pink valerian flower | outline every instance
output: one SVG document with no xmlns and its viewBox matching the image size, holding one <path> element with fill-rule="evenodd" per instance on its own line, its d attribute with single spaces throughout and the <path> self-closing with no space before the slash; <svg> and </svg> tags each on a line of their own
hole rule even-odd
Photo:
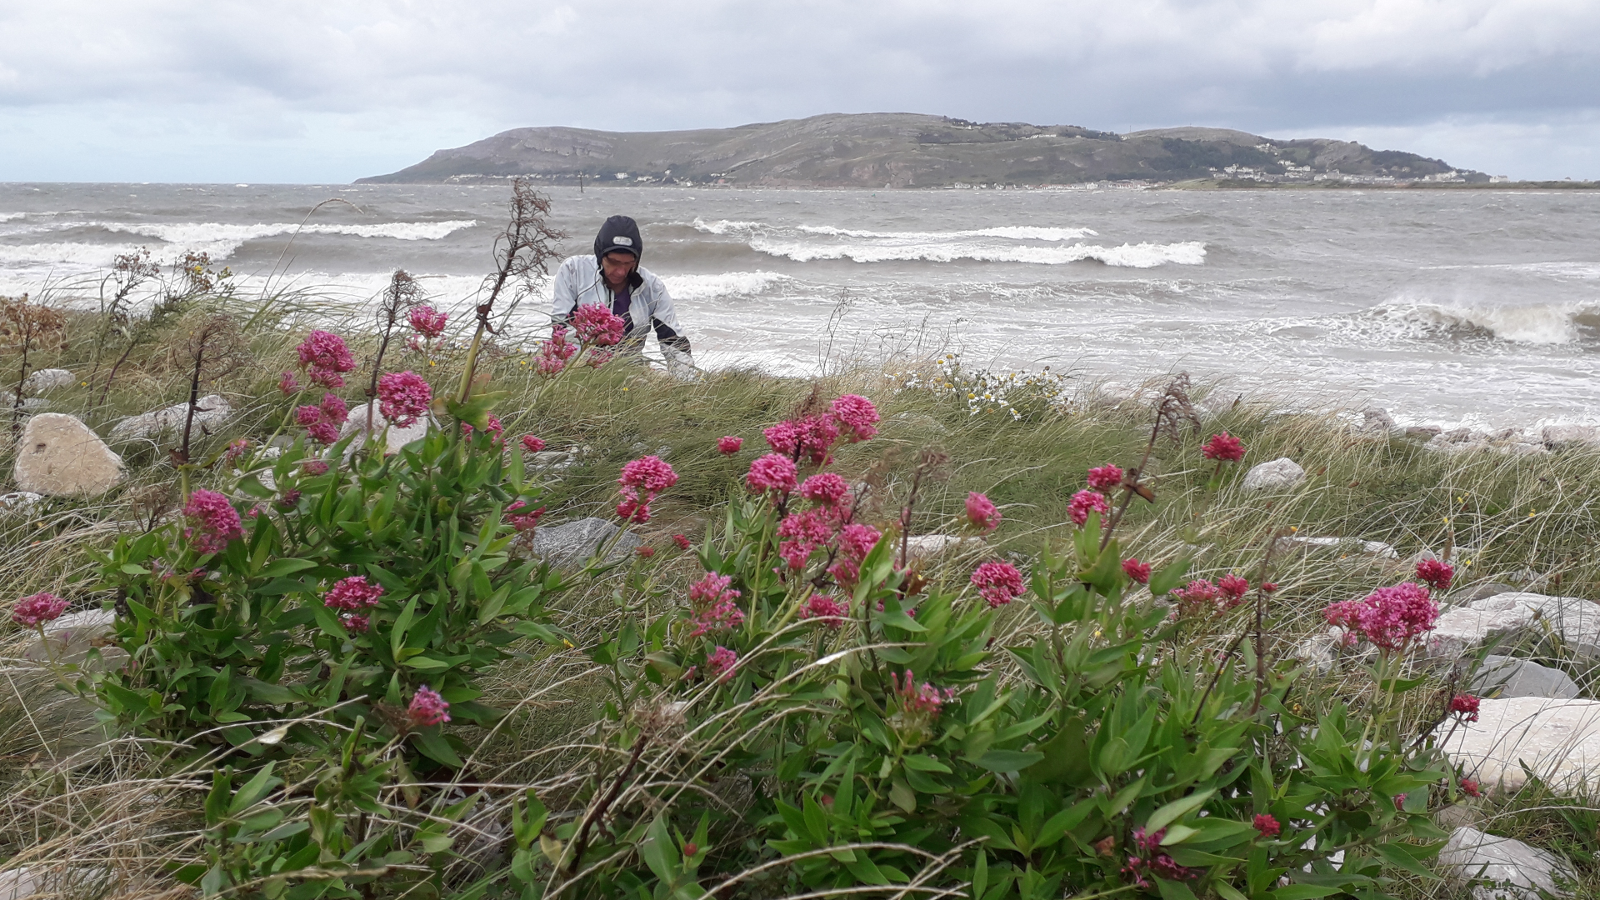
<svg viewBox="0 0 1600 900">
<path fill-rule="evenodd" d="M 831 541 L 835 532 L 835 519 L 826 509 L 815 508 L 788 515 L 780 523 L 776 533 L 781 540 L 779 554 L 793 570 L 801 570 L 818 547 Z"/>
<path fill-rule="evenodd" d="M 992 532 L 998 527 L 1002 519 L 1002 515 L 994 504 L 985 494 L 977 492 L 970 492 L 965 502 L 965 507 L 968 519 L 974 527 L 983 532 Z"/>
<path fill-rule="evenodd" d="M 1082 490 L 1073 495 L 1069 503 L 1069 516 L 1075 524 L 1081 526 L 1085 524 L 1091 512 L 1098 512 L 1103 515 L 1110 512 L 1109 503 L 1104 495 L 1094 491 Z"/>
<path fill-rule="evenodd" d="M 218 553 L 225 549 L 229 541 L 243 537 L 241 516 L 224 495 L 204 489 L 197 489 L 191 495 L 183 510 L 183 514 L 190 524 L 184 531 L 184 537 L 191 542 L 197 552 L 203 555 Z"/>
<path fill-rule="evenodd" d="M 280 377 L 278 387 L 281 393 L 286 396 L 292 395 L 297 393 L 301 390 L 301 386 L 293 373 L 289 371 L 284 371 Z"/>
<path fill-rule="evenodd" d="M 736 436 L 724 436 L 717 441 L 717 448 L 720 453 L 724 455 L 730 455 L 738 453 L 742 449 L 743 438 Z"/>
<path fill-rule="evenodd" d="M 1459 715 L 1467 722 L 1478 722 L 1481 698 L 1470 694 L 1457 694 L 1451 700 L 1450 709 L 1453 714 Z"/>
<path fill-rule="evenodd" d="M 295 489 L 291 489 L 283 492 L 277 502 L 281 509 L 292 509 L 296 504 L 301 495 L 301 491 Z"/>
<path fill-rule="evenodd" d="M 400 428 L 409 427 L 426 414 L 432 399 L 431 388 L 425 379 L 410 371 L 381 375 L 378 386 L 379 411 L 388 422 Z"/>
<path fill-rule="evenodd" d="M 1477 798 L 1482 796 L 1482 792 L 1479 784 L 1476 780 L 1468 778 L 1464 778 L 1459 781 L 1459 788 L 1469 797 Z"/>
<path fill-rule="evenodd" d="M 428 305 L 420 305 L 412 309 L 409 314 L 409 324 L 419 335 L 431 341 L 440 337 L 446 328 L 448 317 L 445 313 L 439 312 Z"/>
<path fill-rule="evenodd" d="M 1264 582 L 1259 585 L 1261 591 L 1267 594 L 1275 593 L 1279 588 L 1278 583 L 1268 582 Z"/>
<path fill-rule="evenodd" d="M 429 727 L 451 722 L 448 712 L 449 705 L 439 693 L 425 685 L 418 688 L 409 705 L 407 711 L 409 720 L 414 727 Z"/>
<path fill-rule="evenodd" d="M 688 551 L 693 545 L 688 537 L 680 533 L 676 533 L 671 536 L 673 540 L 680 550 Z"/>
<path fill-rule="evenodd" d="M 313 458 L 303 461 L 301 465 L 302 472 L 306 475 L 314 477 L 326 474 L 329 470 L 330 466 L 328 462 L 322 459 Z M 294 492 L 297 496 L 299 492 Z"/>
<path fill-rule="evenodd" d="M 698 637 L 709 633 L 732 630 L 743 624 L 745 616 L 735 603 L 741 593 L 730 588 L 732 577 L 707 572 L 700 581 L 691 586 L 689 593 L 690 605 L 694 626 L 689 637 Z"/>
<path fill-rule="evenodd" d="M 1123 572 L 1131 580 L 1139 584 L 1148 584 L 1151 573 L 1151 566 L 1134 558 L 1129 558 L 1122 563 Z"/>
<path fill-rule="evenodd" d="M 863 441 L 871 439 L 878 430 L 873 426 L 880 421 L 880 417 L 874 405 L 864 397 L 852 394 L 846 394 L 835 399 L 831 405 L 830 410 L 835 420 L 852 441 Z"/>
<path fill-rule="evenodd" d="M 357 612 L 377 606 L 383 593 L 383 587 L 368 583 L 366 576 L 354 576 L 341 579 L 333 584 L 324 595 L 323 602 L 327 608 L 348 612 Z"/>
<path fill-rule="evenodd" d="M 325 444 L 332 444 L 338 440 L 341 426 L 348 420 L 348 406 L 341 398 L 331 393 L 325 393 L 320 404 L 299 406 L 296 410 L 296 422 L 306 428 L 308 436 L 314 441 Z"/>
<path fill-rule="evenodd" d="M 1231 608 L 1238 605 L 1249 590 L 1249 582 L 1244 578 L 1231 573 L 1216 581 L 1217 589 L 1226 608 Z"/>
<path fill-rule="evenodd" d="M 528 504 L 522 500 L 516 500 L 505 509 L 504 518 L 520 534 L 531 534 L 536 528 L 545 511 L 545 507 L 540 507 L 529 512 L 519 512 L 527 508 Z"/>
<path fill-rule="evenodd" d="M 231 468 L 236 468 L 238 464 L 248 452 L 250 448 L 250 440 L 240 438 L 230 443 L 226 448 L 223 455 L 224 462 Z"/>
<path fill-rule="evenodd" d="M 614 314 L 603 306 L 595 305 L 579 305 L 573 314 L 571 321 L 577 337 L 582 345 L 600 347 L 616 345 L 622 341 L 626 331 L 627 323 L 623 318 Z"/>
<path fill-rule="evenodd" d="M 1325 619 L 1332 625 L 1347 629 L 1347 643 L 1364 638 L 1385 651 L 1401 651 L 1422 635 L 1434 628 L 1439 612 L 1426 589 L 1413 582 L 1378 589 L 1362 599 L 1332 603 L 1324 612 Z"/>
<path fill-rule="evenodd" d="M 344 381 L 341 375 L 356 368 L 356 364 L 343 339 L 336 335 L 322 330 L 314 330 L 297 348 L 297 354 L 302 368 L 306 370 L 311 383 L 328 388 L 343 387 Z"/>
<path fill-rule="evenodd" d="M 1222 612 L 1237 604 L 1222 593 L 1216 584 L 1207 579 L 1195 579 L 1183 588 L 1173 590 L 1170 596 L 1178 603 L 1174 611 L 1179 616 L 1213 615 Z"/>
<path fill-rule="evenodd" d="M 1020 572 L 1011 564 L 999 561 L 991 561 L 979 565 L 971 577 L 971 584 L 979 589 L 979 593 L 992 609 L 1008 604 L 1023 591 L 1023 584 Z"/>
<path fill-rule="evenodd" d="M 591 351 L 585 362 L 590 368 L 599 368 L 610 362 L 616 356 L 616 351 L 595 349 Z"/>
<path fill-rule="evenodd" d="M 1397 811 L 1403 811 L 1404 804 L 1409 795 L 1406 793 L 1400 793 L 1393 797 L 1394 806 Z"/>
<path fill-rule="evenodd" d="M 881 533 L 877 529 L 865 524 L 853 523 L 843 527 L 838 536 L 837 546 L 840 552 L 838 557 L 827 571 L 841 587 L 852 588 L 858 581 L 860 564 L 881 538 Z"/>
<path fill-rule="evenodd" d="M 800 486 L 800 493 L 802 497 L 829 507 L 839 507 L 848 504 L 850 497 L 848 483 L 838 473 L 824 472 L 808 477 Z"/>
<path fill-rule="evenodd" d="M 813 594 L 799 612 L 797 617 L 803 620 L 818 619 L 831 629 L 837 630 L 843 625 L 848 613 L 848 605 L 827 595 Z"/>
<path fill-rule="evenodd" d="M 907 669 L 900 678 L 890 671 L 890 679 L 900 711 L 895 718 L 901 719 L 903 724 L 910 724 L 925 727 L 937 719 L 944 705 L 954 700 L 956 696 L 954 689 L 940 689 L 925 681 L 920 685 L 916 685 L 913 670 Z"/>
<path fill-rule="evenodd" d="M 1237 462 L 1243 458 L 1246 448 L 1239 439 L 1225 431 L 1211 437 L 1202 448 L 1202 455 L 1209 460 Z"/>
<path fill-rule="evenodd" d="M 1254 817 L 1253 825 L 1261 836 L 1269 839 L 1278 837 L 1281 832 L 1281 825 L 1271 814 L 1258 814 Z"/>
<path fill-rule="evenodd" d="M 365 633 L 370 628 L 370 617 L 349 612 L 340 614 L 339 619 L 346 630 L 353 633 Z"/>
<path fill-rule="evenodd" d="M 798 474 L 795 462 L 787 456 L 775 452 L 761 456 L 752 462 L 746 480 L 748 489 L 755 493 L 763 493 L 767 491 L 777 491 L 784 494 L 792 493 L 798 486 Z"/>
<path fill-rule="evenodd" d="M 1446 563 L 1436 559 L 1423 559 L 1416 564 L 1416 577 L 1427 584 L 1432 590 L 1441 591 L 1448 590 L 1453 578 L 1454 572 L 1453 567 Z"/>
<path fill-rule="evenodd" d="M 763 434 L 771 450 L 797 462 L 806 459 L 815 465 L 822 465 L 829 457 L 829 450 L 839 437 L 839 427 L 831 416 L 813 415 L 801 419 L 784 421 L 764 430 Z"/>
<path fill-rule="evenodd" d="M 1112 490 L 1123 482 L 1124 473 L 1121 467 L 1109 464 L 1104 466 L 1089 469 L 1087 483 L 1091 489 L 1099 491 Z"/>
<path fill-rule="evenodd" d="M 37 628 L 60 617 L 68 606 L 68 601 L 47 592 L 41 592 L 21 599 L 14 608 L 10 619 L 15 623 L 26 628 Z"/>
<path fill-rule="evenodd" d="M 638 557 L 647 559 L 653 557 L 655 553 L 655 548 L 646 545 L 642 545 L 637 547 L 635 552 Z"/>
<path fill-rule="evenodd" d="M 1165 828 L 1148 835 L 1144 828 L 1135 828 L 1133 834 L 1133 844 L 1125 866 L 1121 871 L 1124 876 L 1132 879 L 1135 885 L 1146 890 L 1154 887 L 1146 876 L 1152 875 L 1158 878 L 1175 881 L 1191 880 L 1200 876 L 1200 871 L 1178 865 L 1170 855 L 1161 849 L 1161 842 L 1165 835 Z"/>
<path fill-rule="evenodd" d="M 623 466 L 618 480 L 620 499 L 617 509 L 618 515 L 625 521 L 643 524 L 650 520 L 649 506 L 659 494 L 676 484 L 678 477 L 670 465 L 654 455 L 648 455 L 629 462 Z"/>
<path fill-rule="evenodd" d="M 504 448 L 504 427 L 500 419 L 491 412 L 487 417 L 485 429 L 486 433 L 490 435 L 491 445 L 497 448 Z M 463 421 L 461 425 L 463 437 L 470 438 L 475 430 L 473 426 Z"/>
<path fill-rule="evenodd" d="M 716 681 L 721 682 L 728 680 L 733 675 L 739 659 L 738 653 L 718 644 L 713 652 L 708 655 L 706 663 L 707 672 L 716 677 Z"/>
<path fill-rule="evenodd" d="M 550 340 L 542 343 L 536 358 L 536 367 L 540 374 L 551 376 L 558 374 L 563 370 L 572 356 L 578 352 L 579 347 L 568 342 L 566 336 L 569 329 L 563 324 L 555 324 L 552 329 L 552 336 Z"/>
<path fill-rule="evenodd" d="M 525 451 L 531 453 L 535 453 L 543 451 L 546 446 L 545 441 L 532 434 L 525 434 L 520 438 L 520 442 Z"/>
</svg>

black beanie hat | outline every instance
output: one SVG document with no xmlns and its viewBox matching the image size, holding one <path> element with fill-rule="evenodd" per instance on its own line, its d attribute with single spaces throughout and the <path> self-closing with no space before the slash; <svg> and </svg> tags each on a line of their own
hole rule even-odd
<svg viewBox="0 0 1600 900">
<path fill-rule="evenodd" d="M 643 243 L 637 223 L 631 217 L 616 215 L 609 218 L 603 223 L 595 240 L 594 251 L 598 262 L 609 252 L 619 251 L 631 253 L 637 261 L 642 255 Z"/>
</svg>

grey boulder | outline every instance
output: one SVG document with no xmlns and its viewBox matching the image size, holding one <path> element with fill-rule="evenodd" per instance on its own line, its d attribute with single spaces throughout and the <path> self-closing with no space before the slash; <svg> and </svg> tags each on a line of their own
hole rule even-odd
<svg viewBox="0 0 1600 900">
<path fill-rule="evenodd" d="M 94 496 L 105 492 L 123 479 L 123 461 L 89 428 L 73 416 L 57 413 L 43 413 L 30 419 L 24 429 L 17 451 L 14 469 L 14 480 L 19 492 L 51 496 Z"/>
<path fill-rule="evenodd" d="M 1490 835 L 1471 827 L 1463 826 L 1453 832 L 1438 858 L 1438 866 L 1449 883 L 1460 889 L 1472 884 L 1471 897 L 1475 900 L 1537 900 L 1546 895 L 1560 897 L 1571 896 L 1562 883 L 1575 881 L 1575 875 L 1569 863 L 1547 852 L 1512 839 Z"/>
<path fill-rule="evenodd" d="M 619 562 L 644 542 L 632 532 L 618 534 L 621 530 L 616 524 L 604 519 L 591 517 L 559 525 L 539 527 L 535 532 L 531 550 L 533 555 L 559 567 L 572 567 L 581 565 L 591 557 L 605 549 L 604 562 Z"/>
<path fill-rule="evenodd" d="M 37 395 L 73 386 L 77 381 L 73 373 L 64 369 L 53 368 L 38 370 L 29 375 L 23 382 L 23 389 L 26 394 Z"/>
<path fill-rule="evenodd" d="M 1528 660 L 1492 655 L 1487 657 L 1472 681 L 1473 691 L 1484 696 L 1505 699 L 1524 697 L 1536 697 L 1558 699 L 1571 699 L 1579 697 L 1580 689 L 1576 682 L 1564 672 L 1543 666 Z"/>
<path fill-rule="evenodd" d="M 1303 482 L 1306 478 L 1304 469 L 1289 458 L 1286 457 L 1253 466 L 1245 476 L 1240 487 L 1246 491 L 1281 490 L 1292 488 Z"/>
<path fill-rule="evenodd" d="M 124 419 L 112 428 L 111 438 L 114 443 L 141 439 L 158 440 L 181 440 L 185 422 L 189 421 L 189 404 L 184 402 L 156 411 Z M 212 394 L 200 398 L 196 401 L 192 421 L 193 435 L 210 435 L 220 430 L 233 415 L 231 404 L 220 395 Z"/>
</svg>

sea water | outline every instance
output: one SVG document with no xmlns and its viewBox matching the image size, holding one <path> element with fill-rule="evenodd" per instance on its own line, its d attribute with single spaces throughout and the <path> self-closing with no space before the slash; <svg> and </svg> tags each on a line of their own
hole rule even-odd
<svg viewBox="0 0 1600 900">
<path fill-rule="evenodd" d="M 1600 421 L 1600 192 L 1275 190 L 1271 191 L 1070 190 L 862 191 L 619 187 L 551 188 L 554 223 L 569 234 L 563 253 L 587 253 L 605 216 L 631 214 L 644 229 L 644 264 L 666 280 L 699 363 L 806 374 L 837 360 L 909 359 L 956 351 L 970 367 L 1039 370 L 1126 384 L 1181 370 L 1234 391 L 1312 406 L 1385 406 L 1401 423 L 1524 427 Z M 435 305 L 467 319 L 507 212 L 508 185 L 286 185 L 0 184 L 0 294 L 51 292 L 93 303 L 112 257 L 145 246 L 158 260 L 195 250 L 232 269 L 243 292 L 297 290 L 339 315 L 373 299 L 397 267 L 420 278 Z M 548 324 L 548 286 L 518 309 L 516 325 L 531 340 Z"/>
</svg>

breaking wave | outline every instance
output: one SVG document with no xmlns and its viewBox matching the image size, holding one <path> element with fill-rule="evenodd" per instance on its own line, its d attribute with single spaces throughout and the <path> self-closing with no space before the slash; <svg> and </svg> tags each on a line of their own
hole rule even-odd
<svg viewBox="0 0 1600 900">
<path fill-rule="evenodd" d="M 1098 232 L 1085 228 L 1060 228 L 1017 226 L 1008 226 L 974 230 L 934 232 L 884 232 L 835 228 L 830 226 L 798 226 L 797 230 L 804 233 L 829 236 L 902 240 L 946 240 L 954 238 L 992 237 L 1016 240 L 1055 241 L 1075 240 L 1091 236 L 1098 236 Z"/>
<path fill-rule="evenodd" d="M 1368 311 L 1363 315 L 1392 333 L 1419 339 L 1440 338 L 1489 338 L 1517 343 L 1550 345 L 1600 341 L 1600 304 L 1579 302 L 1504 306 L 1484 305 L 1460 306 L 1425 303 L 1379 307 Z"/>
<path fill-rule="evenodd" d="M 758 294 L 779 283 L 793 281 L 789 276 L 776 273 L 758 271 L 754 272 L 736 272 L 707 275 L 674 275 L 661 277 L 675 301 L 700 301 L 726 296 L 745 296 Z"/>
<path fill-rule="evenodd" d="M 1090 260 L 1117 267 L 1151 268 L 1169 263 L 1184 265 L 1202 265 L 1206 254 L 1205 243 L 1197 242 L 1123 244 L 1115 247 L 1084 244 L 1050 247 L 1020 246 L 994 246 L 962 242 L 940 245 L 921 242 L 902 244 L 845 244 L 823 245 L 755 238 L 750 243 L 753 250 L 801 262 L 823 259 L 848 259 L 855 262 L 915 261 L 950 262 L 962 260 L 1057 265 Z"/>
</svg>

